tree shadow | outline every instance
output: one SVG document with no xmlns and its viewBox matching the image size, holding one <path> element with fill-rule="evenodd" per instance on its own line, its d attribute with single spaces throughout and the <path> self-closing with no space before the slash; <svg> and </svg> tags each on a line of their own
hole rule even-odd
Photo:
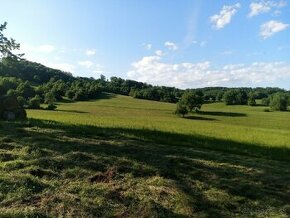
<svg viewBox="0 0 290 218">
<path fill-rule="evenodd" d="M 63 112 L 74 113 L 78 113 L 83 114 L 90 113 L 88 112 L 76 110 L 69 110 L 55 109 L 56 110 L 52 110 L 54 111 L 58 112 L 57 111 Z"/>
<path fill-rule="evenodd" d="M 212 111 L 199 111 L 196 113 L 204 115 L 218 116 L 222 116 L 237 117 L 244 117 L 248 116 L 244 113 L 227 112 Z"/>
<path fill-rule="evenodd" d="M 131 175 L 135 181 L 147 180 L 151 178 L 160 177 L 172 182 L 170 186 L 164 185 L 164 190 L 156 197 L 154 192 L 149 192 L 150 188 L 154 188 L 153 184 L 144 187 L 144 191 L 153 195 L 148 205 L 133 194 L 130 198 L 123 196 L 124 190 L 118 190 L 108 195 L 109 201 L 117 203 L 123 207 L 127 208 L 124 216 L 137 211 L 141 217 L 147 214 L 162 217 L 191 217 L 195 216 L 212 217 L 254 216 L 258 216 L 262 211 L 270 208 L 274 211 L 280 211 L 284 209 L 290 200 L 289 189 L 290 180 L 289 176 L 290 148 L 271 148 L 260 145 L 242 143 L 197 135 L 187 135 L 143 129 L 109 128 L 103 128 L 86 125 L 71 125 L 34 119 L 30 119 L 28 123 L 19 123 L 14 126 L 0 129 L 0 133 L 6 134 L 5 144 L 9 142 L 8 137 L 14 143 L 18 142 L 25 143 L 32 146 L 29 156 L 37 166 L 48 171 L 53 171 L 59 180 L 71 170 L 77 168 L 85 172 L 104 172 L 110 167 L 116 167 L 117 171 L 115 180 L 119 179 L 126 185 L 126 175 Z M 187 216 L 175 212 L 174 203 L 166 207 L 162 199 L 172 199 L 176 197 L 173 190 L 177 190 L 179 194 L 184 196 L 187 212 Z M 79 175 L 71 172 L 70 177 L 73 182 L 76 177 L 86 185 L 89 174 Z M 140 187 L 130 183 L 133 189 Z M 52 179 L 47 175 L 46 180 Z M 129 189 L 125 185 L 122 189 Z"/>
<path fill-rule="evenodd" d="M 198 120 L 213 121 L 217 121 L 217 119 L 204 117 L 196 116 L 186 116 L 183 118 L 193 120 Z"/>
</svg>

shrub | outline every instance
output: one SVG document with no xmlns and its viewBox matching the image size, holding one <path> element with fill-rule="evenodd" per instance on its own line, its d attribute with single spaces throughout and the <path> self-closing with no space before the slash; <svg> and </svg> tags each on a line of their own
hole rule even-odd
<svg viewBox="0 0 290 218">
<path fill-rule="evenodd" d="M 48 104 L 47 108 L 45 109 L 50 110 L 54 110 L 58 107 L 56 105 L 52 104 Z"/>
<path fill-rule="evenodd" d="M 281 111 L 286 111 L 288 106 L 288 96 L 286 94 L 280 93 L 276 93 L 270 96 L 270 106 L 272 110 Z"/>
</svg>

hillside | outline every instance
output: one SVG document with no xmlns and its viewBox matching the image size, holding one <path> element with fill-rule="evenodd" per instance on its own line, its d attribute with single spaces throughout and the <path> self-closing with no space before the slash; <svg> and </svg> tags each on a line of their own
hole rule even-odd
<svg viewBox="0 0 290 218">
<path fill-rule="evenodd" d="M 58 216 L 99 217 L 217 217 L 289 217 L 290 187 L 289 169 L 290 145 L 289 112 L 275 112 L 267 113 L 263 111 L 264 107 L 228 106 L 218 103 L 204 105 L 201 113 L 189 115 L 186 120 L 173 115 L 174 104 L 134 99 L 130 97 L 111 94 L 103 94 L 102 100 L 59 103 L 57 111 L 28 110 L 29 121 L 20 123 L 1 123 L 0 136 L 1 143 L 0 156 L 0 213 L 6 216 L 52 217 Z"/>
<path fill-rule="evenodd" d="M 60 70 L 50 68 L 38 63 L 33 62 L 23 59 L 19 61 L 9 58 L 5 58 L 7 59 L 2 59 L 0 62 L 0 76 L 3 77 L 15 77 L 23 80 L 24 81 L 28 81 L 33 83 L 34 84 L 41 84 L 49 82 L 50 78 L 60 79 L 66 82 L 74 79 L 71 73 L 64 72 Z"/>
</svg>

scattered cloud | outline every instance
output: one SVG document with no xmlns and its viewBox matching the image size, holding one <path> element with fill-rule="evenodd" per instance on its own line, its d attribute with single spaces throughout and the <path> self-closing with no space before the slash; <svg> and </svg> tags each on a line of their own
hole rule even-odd
<svg viewBox="0 0 290 218">
<path fill-rule="evenodd" d="M 287 2 L 282 0 L 280 1 L 266 1 L 252 2 L 249 7 L 250 7 L 250 13 L 247 15 L 250 17 L 256 16 L 260 14 L 269 12 L 270 11 L 274 8 L 276 9 L 284 7 L 287 5 Z M 274 14 L 276 15 L 281 13 L 281 11 L 277 10 L 275 10 Z"/>
<path fill-rule="evenodd" d="M 94 64 L 93 62 L 87 60 L 85 61 L 79 61 L 78 63 L 79 65 L 87 68 L 91 68 Z"/>
<path fill-rule="evenodd" d="M 223 27 L 231 22 L 232 17 L 236 14 L 238 8 L 239 9 L 241 7 L 240 3 L 236 3 L 235 5 L 231 5 L 229 6 L 225 5 L 219 13 L 219 14 L 214 15 L 210 17 L 210 20 L 212 24 L 215 29 L 219 29 L 223 28 Z"/>
<path fill-rule="evenodd" d="M 201 41 L 200 44 L 201 47 L 204 47 L 207 43 L 207 41 Z"/>
<path fill-rule="evenodd" d="M 156 50 L 155 53 L 157 56 L 164 56 L 166 54 L 161 50 Z"/>
<path fill-rule="evenodd" d="M 271 10 L 271 7 L 267 4 L 265 3 L 267 2 L 262 2 L 256 3 L 258 2 L 252 2 L 250 5 L 250 12 L 248 16 L 251 17 L 255 16 L 259 14 L 267 12 Z"/>
<path fill-rule="evenodd" d="M 147 56 L 132 64 L 132 70 L 127 73 L 127 77 L 140 81 L 147 82 L 151 84 L 160 85 L 173 86 L 181 88 L 188 88 L 210 86 L 226 86 L 257 85 L 263 82 L 269 84 L 286 77 L 290 78 L 290 64 L 282 62 L 272 62 L 268 63 L 262 62 L 258 62 L 247 65 L 242 64 L 226 65 L 218 69 L 212 68 L 210 62 L 206 61 L 197 63 L 178 63 L 176 64 L 166 63 L 162 61 L 162 57 L 158 56 Z"/>
<path fill-rule="evenodd" d="M 265 23 L 260 26 L 260 35 L 265 39 L 272 36 L 272 35 L 276 33 L 284 30 L 288 28 L 289 26 L 289 24 L 286 24 L 278 21 L 272 20 L 269 21 Z"/>
<path fill-rule="evenodd" d="M 30 52 L 37 53 L 51 53 L 55 51 L 56 50 L 54 46 L 49 44 L 45 44 L 37 46 L 27 44 L 23 43 L 21 46 L 21 47 L 20 51 L 26 53 L 32 53 Z"/>
<path fill-rule="evenodd" d="M 152 44 L 148 43 L 149 44 L 145 44 L 144 46 L 146 50 L 151 50 L 152 46 Z"/>
<path fill-rule="evenodd" d="M 96 51 L 93 49 L 87 49 L 85 52 L 86 55 L 88 56 L 92 56 L 96 54 Z"/>
<path fill-rule="evenodd" d="M 173 50 L 173 51 L 178 49 L 178 47 L 175 43 L 168 41 L 167 40 L 164 44 L 166 48 L 170 49 L 168 50 Z"/>
</svg>

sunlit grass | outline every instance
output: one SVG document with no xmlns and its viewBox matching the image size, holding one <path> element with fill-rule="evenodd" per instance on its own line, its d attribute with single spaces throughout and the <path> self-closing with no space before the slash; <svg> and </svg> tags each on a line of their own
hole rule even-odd
<svg viewBox="0 0 290 218">
<path fill-rule="evenodd" d="M 28 110 L 28 117 L 49 120 L 58 121 L 73 124 L 81 124 L 105 127 L 119 127 L 137 129 L 146 129 L 185 134 L 194 134 L 231 140 L 241 142 L 257 144 L 264 146 L 290 147 L 290 112 L 272 112 L 268 113 L 263 111 L 264 107 L 236 106 L 226 106 L 222 103 L 207 104 L 202 107 L 202 111 L 209 112 L 218 112 L 209 114 L 193 114 L 188 117 L 189 119 L 183 119 L 176 116 L 173 112 L 175 108 L 174 104 L 156 102 L 152 101 L 134 99 L 130 97 L 117 95 L 110 98 L 87 102 L 64 103 L 58 104 L 58 111 Z"/>
</svg>

